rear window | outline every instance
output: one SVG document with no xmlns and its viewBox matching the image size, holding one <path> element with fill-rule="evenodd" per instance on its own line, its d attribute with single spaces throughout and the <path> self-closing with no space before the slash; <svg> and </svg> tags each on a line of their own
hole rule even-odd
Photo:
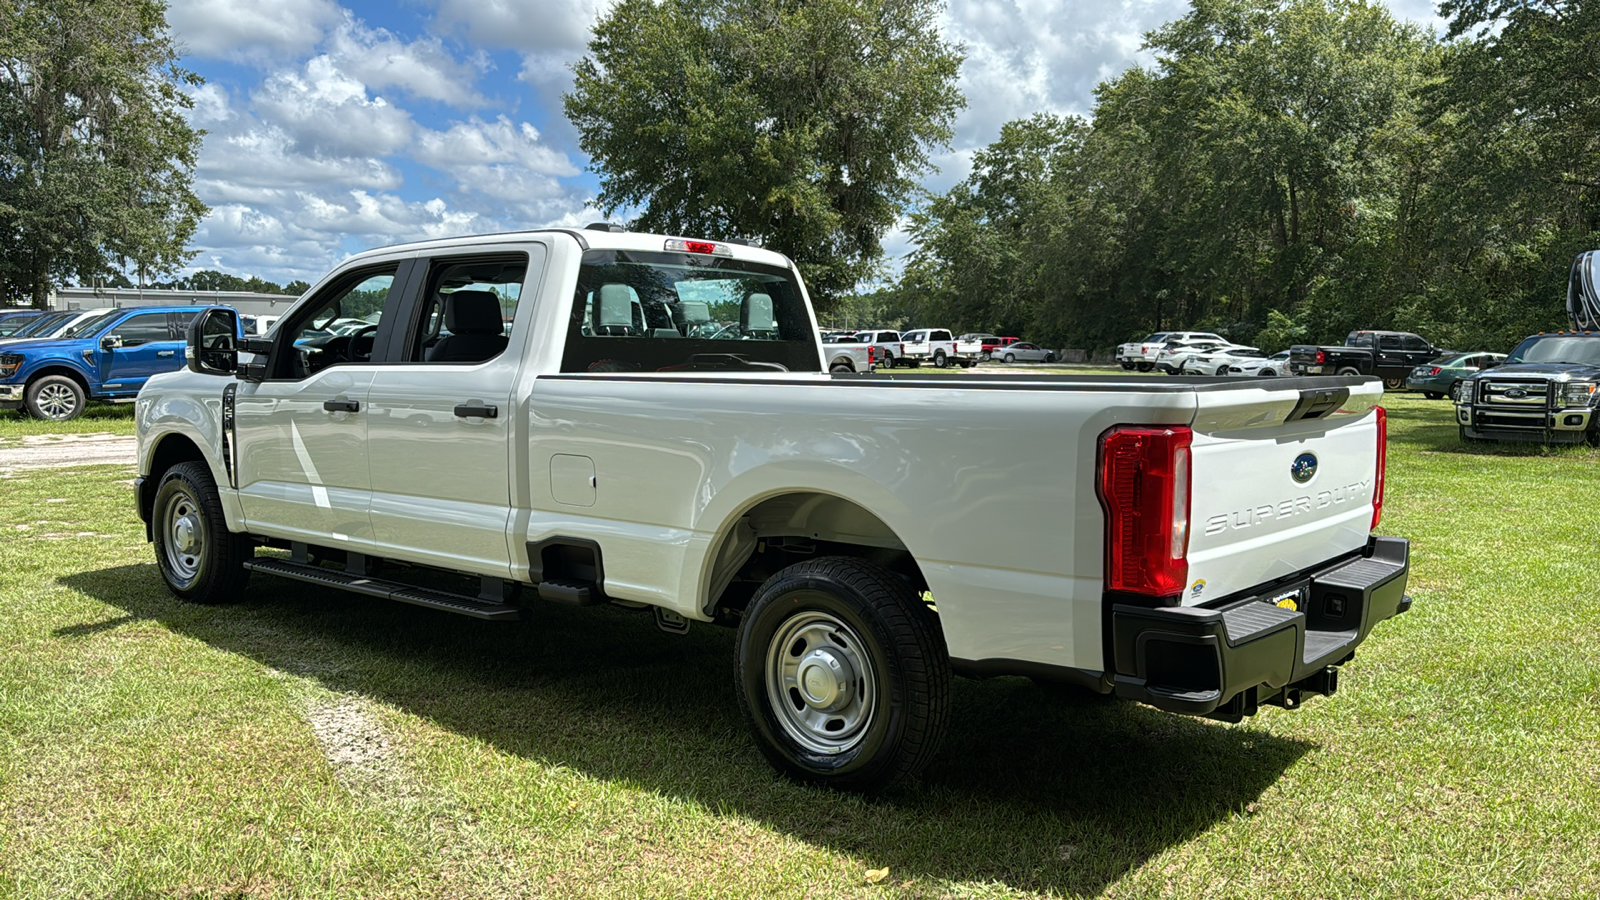
<svg viewBox="0 0 1600 900">
<path fill-rule="evenodd" d="M 722 257 L 685 253 L 594 250 L 583 254 L 562 365 L 562 372 L 623 372 L 756 370 L 821 371 L 816 338 L 799 286 L 788 269 Z"/>
</svg>

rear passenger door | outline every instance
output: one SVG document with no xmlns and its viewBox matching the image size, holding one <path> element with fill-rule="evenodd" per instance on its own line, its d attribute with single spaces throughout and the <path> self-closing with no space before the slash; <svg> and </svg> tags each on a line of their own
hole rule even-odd
<svg viewBox="0 0 1600 900">
<path fill-rule="evenodd" d="M 371 517 L 378 554 L 446 568 L 510 577 L 510 442 L 518 414 L 510 403 L 532 329 L 534 297 L 545 268 L 547 246 L 532 243 L 490 252 L 419 259 L 418 289 L 406 299 L 394 330 L 389 363 L 376 370 L 368 396 L 368 451 L 372 481 Z"/>
</svg>

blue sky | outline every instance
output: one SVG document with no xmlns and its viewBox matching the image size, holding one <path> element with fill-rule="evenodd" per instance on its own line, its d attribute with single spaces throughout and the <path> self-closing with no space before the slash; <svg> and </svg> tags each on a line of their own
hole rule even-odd
<svg viewBox="0 0 1600 900">
<path fill-rule="evenodd" d="M 196 174 L 197 193 L 212 209 L 191 246 L 200 251 L 190 265 L 276 281 L 314 280 L 349 254 L 369 247 L 440 236 L 592 222 L 604 218 L 592 205 L 598 183 L 560 109 L 560 96 L 571 87 L 570 64 L 582 57 L 592 24 L 612 0 L 394 0 L 386 3 L 331 0 L 172 0 L 167 18 L 188 66 L 207 80 L 194 96 L 193 124 L 208 131 Z M 1148 57 L 1139 53 L 1143 32 L 1185 13 L 1182 0 L 950 0 L 941 24 L 947 36 L 967 47 L 960 84 L 970 100 L 950 148 L 939 152 L 925 187 L 942 191 L 967 174 L 972 153 L 996 138 L 1001 124 L 1039 111 L 1088 114 L 1095 84 Z M 1400 15 L 1436 26 L 1428 0 L 1398 0 L 1390 5 Z M 885 241 L 892 258 L 909 249 L 898 230 Z"/>
</svg>

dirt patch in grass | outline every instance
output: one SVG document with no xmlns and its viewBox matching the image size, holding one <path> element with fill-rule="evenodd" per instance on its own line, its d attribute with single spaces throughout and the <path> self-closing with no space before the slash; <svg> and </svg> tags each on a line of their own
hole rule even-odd
<svg viewBox="0 0 1600 900">
<path fill-rule="evenodd" d="M 136 438 L 107 433 L 78 435 L 28 435 L 0 445 L 0 477 L 11 477 L 28 470 L 111 464 L 136 465 Z"/>
</svg>

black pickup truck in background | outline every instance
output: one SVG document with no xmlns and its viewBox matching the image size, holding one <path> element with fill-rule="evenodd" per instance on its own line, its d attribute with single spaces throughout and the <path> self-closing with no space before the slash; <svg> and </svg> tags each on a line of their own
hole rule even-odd
<svg viewBox="0 0 1600 900">
<path fill-rule="evenodd" d="M 1289 361 L 1291 372 L 1298 375 L 1372 375 L 1382 378 L 1387 390 L 1401 390 L 1412 368 L 1452 352 L 1435 346 L 1416 334 L 1390 331 L 1356 331 L 1349 334 L 1343 346 L 1298 345 L 1291 347 Z"/>
</svg>

